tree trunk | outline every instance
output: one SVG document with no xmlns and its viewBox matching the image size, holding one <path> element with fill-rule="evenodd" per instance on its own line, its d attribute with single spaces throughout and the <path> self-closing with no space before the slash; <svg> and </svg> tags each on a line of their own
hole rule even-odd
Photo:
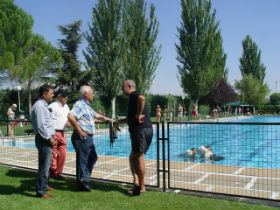
<svg viewBox="0 0 280 210">
<path fill-rule="evenodd" d="M 198 105 L 199 99 L 196 99 L 195 102 L 195 104 L 197 108 L 197 116 L 200 110 L 199 109 L 199 107 Z"/>
<path fill-rule="evenodd" d="M 115 119 L 115 107 L 116 97 L 115 97 L 111 100 L 112 110 L 112 119 Z"/>
</svg>

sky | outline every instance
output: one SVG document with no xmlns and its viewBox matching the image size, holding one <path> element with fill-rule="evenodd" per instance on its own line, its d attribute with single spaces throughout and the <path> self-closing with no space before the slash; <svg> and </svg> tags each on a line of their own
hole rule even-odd
<svg viewBox="0 0 280 210">
<path fill-rule="evenodd" d="M 216 9 L 216 21 L 220 22 L 219 28 L 222 34 L 224 51 L 227 55 L 226 67 L 229 69 L 228 82 L 233 86 L 235 81 L 241 79 L 241 75 L 239 67 L 240 63 L 239 60 L 242 55 L 242 41 L 248 33 L 261 51 L 261 59 L 266 68 L 266 74 L 265 81 L 268 85 L 270 89 L 270 94 L 276 92 L 280 92 L 280 69 L 279 65 L 280 61 L 280 0 L 212 0 L 212 9 Z M 158 94 L 167 94 L 184 95 L 178 77 L 178 71 L 176 66 L 180 63 L 175 59 L 177 55 L 175 47 L 175 43 L 179 44 L 177 27 L 180 27 L 181 19 L 181 9 L 180 0 L 146 0 L 148 12 L 151 4 L 154 4 L 156 9 L 155 14 L 160 24 L 157 45 L 162 45 L 161 54 L 161 61 L 156 71 L 156 76 L 149 93 Z M 88 31 L 88 23 L 90 23 L 92 14 L 92 9 L 96 4 L 98 0 L 14 0 L 14 3 L 33 17 L 34 21 L 33 32 L 43 36 L 55 46 L 57 46 L 57 40 L 63 38 L 58 29 L 58 25 L 66 25 L 72 23 L 77 20 L 82 20 L 82 32 Z M 80 60 L 84 61 L 81 51 L 87 46 L 83 41 L 80 51 Z"/>
</svg>

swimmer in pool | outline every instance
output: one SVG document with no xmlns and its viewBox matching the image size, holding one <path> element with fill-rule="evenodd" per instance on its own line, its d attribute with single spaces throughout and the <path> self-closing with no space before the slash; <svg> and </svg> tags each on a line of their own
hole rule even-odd
<svg viewBox="0 0 280 210">
<path fill-rule="evenodd" d="M 225 158 L 221 156 L 217 156 L 217 155 L 213 153 L 211 146 L 205 146 L 207 147 L 201 146 L 200 146 L 198 150 L 201 158 L 205 158 L 203 159 L 208 160 L 219 161 L 224 159 Z"/>
</svg>

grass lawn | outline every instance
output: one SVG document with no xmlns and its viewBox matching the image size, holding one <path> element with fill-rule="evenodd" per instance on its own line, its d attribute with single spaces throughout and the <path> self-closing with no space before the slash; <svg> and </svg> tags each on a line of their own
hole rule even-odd
<svg viewBox="0 0 280 210">
<path fill-rule="evenodd" d="M 142 210 L 170 210 L 191 209 L 200 210 L 226 210 L 228 209 L 237 210 L 241 209 L 262 210 L 276 209 L 271 207 L 241 203 L 230 201 L 204 198 L 179 194 L 158 192 L 154 191 L 149 191 L 138 196 L 134 197 L 128 196 L 126 192 L 127 188 L 128 187 L 116 184 L 92 183 L 90 184 L 96 189 L 91 192 L 78 192 L 76 189 L 76 185 L 75 180 L 71 179 L 64 181 L 58 181 L 50 180 L 50 186 L 56 188 L 56 190 L 49 193 L 56 196 L 54 199 L 43 199 L 35 197 L 35 189 L 36 173 L 23 171 L 4 167 L 0 167 L 0 210 L 25 210 L 29 209 L 36 210 L 85 210 L 90 209 L 103 210 L 107 209 Z"/>
</svg>

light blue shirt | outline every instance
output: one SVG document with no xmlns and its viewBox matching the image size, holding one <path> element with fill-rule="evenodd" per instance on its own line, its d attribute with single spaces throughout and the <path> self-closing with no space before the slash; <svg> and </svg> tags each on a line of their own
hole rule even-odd
<svg viewBox="0 0 280 210">
<path fill-rule="evenodd" d="M 49 139 L 55 135 L 55 131 L 51 116 L 51 114 L 48 108 L 48 104 L 45 100 L 41 99 L 40 99 L 36 101 L 32 108 L 32 126 L 35 133 L 36 134 L 38 134 L 45 139 Z"/>
<path fill-rule="evenodd" d="M 96 116 L 96 112 L 90 107 L 90 103 L 84 99 L 82 99 L 84 98 L 80 99 L 74 104 L 72 109 L 70 113 L 75 117 L 81 129 L 89 134 L 94 134 L 95 132 L 95 126 L 94 117 Z"/>
</svg>

